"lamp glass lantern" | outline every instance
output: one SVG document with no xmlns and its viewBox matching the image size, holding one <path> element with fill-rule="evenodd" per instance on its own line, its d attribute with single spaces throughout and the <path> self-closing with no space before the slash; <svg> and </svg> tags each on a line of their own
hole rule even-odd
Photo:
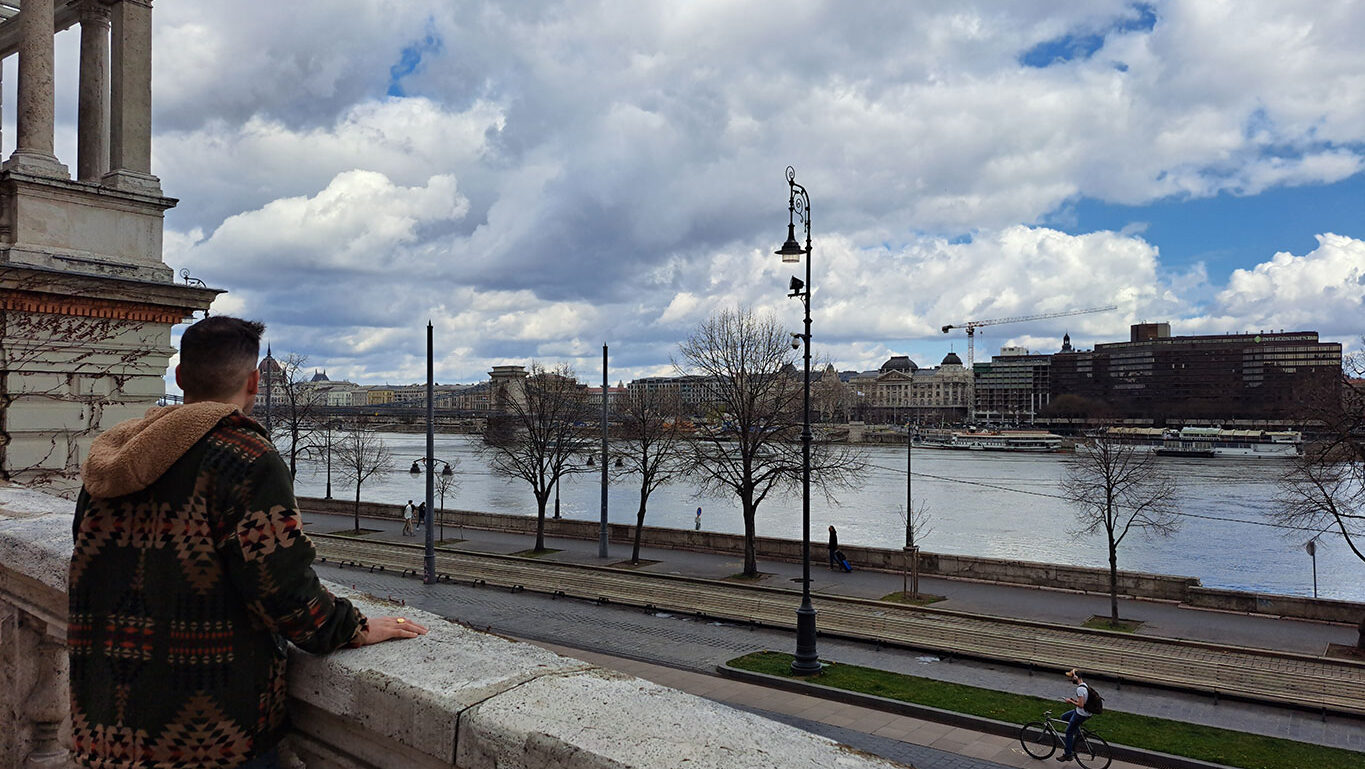
<svg viewBox="0 0 1365 769">
<path fill-rule="evenodd" d="M 805 253 L 805 251 L 795 237 L 794 222 L 789 222 L 788 229 L 788 235 L 785 243 L 775 253 L 781 256 L 784 263 L 797 263 Z"/>
</svg>

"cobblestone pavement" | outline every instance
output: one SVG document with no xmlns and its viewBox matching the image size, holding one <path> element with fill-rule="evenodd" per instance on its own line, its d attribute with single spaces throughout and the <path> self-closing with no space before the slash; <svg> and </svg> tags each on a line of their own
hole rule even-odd
<svg viewBox="0 0 1365 769">
<path fill-rule="evenodd" d="M 765 649 L 787 650 L 794 644 L 790 633 L 639 610 L 524 592 L 450 584 L 428 586 L 415 579 L 323 564 L 317 568 L 323 578 L 384 598 L 392 598 L 477 628 L 526 639 L 708 675 L 722 662 L 749 652 Z M 1109 708 L 1365 751 L 1365 724 L 1361 720 L 1330 716 L 1325 721 L 1317 715 L 1265 705 L 1224 700 L 1217 704 L 1209 697 L 1129 685 L 1105 693 Z M 1069 693 L 1060 675 L 1034 673 L 1007 665 L 948 660 L 907 650 L 877 649 L 874 645 L 838 639 L 820 639 L 821 658 L 977 686 L 1059 699 Z M 930 732 L 925 735 L 950 743 L 962 736 Z M 961 765 L 911 759 L 920 767 Z M 838 728 L 862 730 L 845 715 Z M 859 744 L 847 743 L 878 754 L 891 749 L 887 744 L 876 750 Z M 996 763 L 1005 757 L 998 745 L 993 747 Z M 801 713 L 783 712 L 786 718 L 803 718 Z M 898 753 L 887 758 L 907 761 Z M 883 724 L 862 733 L 875 733 Z"/>
</svg>

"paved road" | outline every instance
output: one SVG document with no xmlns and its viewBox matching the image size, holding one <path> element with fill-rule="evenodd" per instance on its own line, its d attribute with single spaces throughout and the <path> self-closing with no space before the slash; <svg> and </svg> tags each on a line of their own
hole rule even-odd
<svg viewBox="0 0 1365 769">
<path fill-rule="evenodd" d="M 453 585 L 426 586 L 413 579 L 324 566 L 318 569 L 325 578 L 383 597 L 392 597 L 479 628 L 509 635 L 710 676 L 717 664 L 750 651 L 792 647 L 790 633 L 737 626 L 535 594 Z M 1224 701 L 1219 705 L 1204 696 L 1127 685 L 1105 696 L 1112 708 L 1365 751 L 1365 726 L 1357 719 L 1319 716 L 1265 705 Z M 1142 601 L 1124 601 L 1124 616 L 1159 616 L 1173 636 L 1320 653 L 1327 640 L 1341 643 L 1355 640 L 1352 628 L 1192 610 Z M 958 661 L 951 662 L 905 650 L 879 650 L 870 644 L 821 638 L 821 658 L 1045 697 L 1061 697 L 1067 692 L 1060 677 L 1037 675 L 1006 665 Z M 1108 599 L 1052 591 L 937 580 L 925 583 L 925 590 L 946 594 L 958 609 L 1079 623 Z M 723 578 L 738 571 L 738 559 L 706 554 L 648 550 L 641 555 L 657 562 L 647 570 Z M 815 588 L 877 597 L 901 589 L 899 576 L 864 572 L 838 575 L 817 570 Z M 463 548 L 506 553 L 526 549 L 527 537 L 465 530 Z M 595 542 L 555 540 L 559 560 L 599 564 Z M 922 766 L 960 766 L 904 756 L 891 745 L 857 744 L 846 734 L 838 739 L 865 750 Z M 799 565 L 761 563 L 772 585 L 799 577 Z M 308 514 L 310 531 L 333 531 L 349 526 L 349 519 Z M 413 542 L 400 536 L 396 522 L 366 521 L 365 526 L 381 530 L 373 538 Z M 855 721 L 831 725 L 862 733 Z M 629 553 L 627 546 L 613 544 L 613 553 L 620 557 Z M 802 714 L 774 711 L 784 719 L 802 719 Z M 807 727 L 825 734 L 830 725 Z"/>
</svg>

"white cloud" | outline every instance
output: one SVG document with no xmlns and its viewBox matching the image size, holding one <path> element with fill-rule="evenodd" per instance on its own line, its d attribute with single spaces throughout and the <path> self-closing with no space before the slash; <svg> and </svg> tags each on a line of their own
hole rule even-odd
<svg viewBox="0 0 1365 769">
<path fill-rule="evenodd" d="M 407 342 L 429 316 L 436 324 L 449 368 L 474 379 L 496 361 L 557 354 L 589 370 L 605 337 L 626 366 L 657 373 L 681 334 L 718 307 L 744 304 L 799 324 L 799 303 L 784 297 L 788 272 L 770 253 L 782 236 L 783 168 L 791 162 L 813 198 L 817 343 L 864 366 L 895 349 L 941 359 L 944 323 L 1119 304 L 1121 312 L 982 329 L 981 348 L 1021 338 L 1040 344 L 1065 330 L 1093 342 L 1125 337 L 1130 321 L 1189 318 L 1189 328 L 1277 316 L 1277 304 L 1311 319 L 1314 303 L 1235 274 L 1223 291 L 1197 265 L 1167 264 L 1140 228 L 1073 235 L 1039 226 L 1082 199 L 1131 204 L 1333 182 L 1361 172 L 1365 145 L 1365 6 L 1349 1 L 1312 3 L 1157 2 L 1154 29 L 1116 31 L 1139 13 L 1125 0 L 1084 3 L 810 3 L 778 9 L 751 3 L 479 3 L 244 0 L 229 6 L 179 2 L 157 7 L 155 170 L 182 204 L 168 213 L 166 261 L 233 292 L 219 305 L 263 317 L 294 346 L 371 376 L 419 376 L 421 360 Z M 1064 35 L 1102 37 L 1094 54 L 1042 68 L 1020 65 L 1023 52 Z M 1319 249 L 1300 259 L 1344 275 L 1326 235 Z M 1278 280 L 1309 281 L 1310 269 L 1266 268 Z M 70 136 L 74 109 L 59 112 L 59 136 Z"/>
<path fill-rule="evenodd" d="M 1301 257 L 1282 251 L 1250 270 L 1239 269 L 1232 274 L 1225 289 L 1218 294 L 1215 314 L 1197 321 L 1199 326 L 1206 329 L 1217 327 L 1220 331 L 1283 328 L 1287 330 L 1318 330 L 1325 336 L 1340 340 L 1360 336 L 1365 330 L 1365 241 L 1328 233 L 1317 236 L 1318 247 Z"/>
</svg>

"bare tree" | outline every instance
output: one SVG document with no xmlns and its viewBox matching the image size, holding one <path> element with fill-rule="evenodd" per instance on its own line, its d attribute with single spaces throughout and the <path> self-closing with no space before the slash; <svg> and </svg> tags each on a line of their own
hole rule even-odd
<svg viewBox="0 0 1365 769">
<path fill-rule="evenodd" d="M 897 513 L 905 528 L 907 541 L 904 548 L 906 568 L 903 577 L 903 592 L 907 598 L 919 598 L 919 567 L 918 558 L 919 542 L 933 533 L 932 521 L 933 517 L 926 503 L 922 502 L 910 508 L 908 516 L 903 506 L 897 506 Z"/>
<path fill-rule="evenodd" d="M 393 456 L 382 438 L 375 433 L 366 429 L 357 422 L 347 425 L 335 447 L 335 453 L 341 476 L 355 485 L 354 532 L 360 534 L 359 511 L 362 485 L 368 480 L 383 477 L 393 470 L 394 465 Z"/>
<path fill-rule="evenodd" d="M 309 452 L 312 434 L 319 426 L 320 405 L 317 392 L 306 372 L 307 356 L 296 353 L 288 353 L 281 359 L 275 359 L 280 369 L 274 387 L 271 406 L 272 432 L 287 439 L 287 449 L 291 478 L 296 476 L 298 456 Z"/>
<path fill-rule="evenodd" d="M 447 494 L 453 492 L 460 485 L 454 470 L 460 464 L 460 460 L 457 458 L 446 463 L 441 473 L 435 475 L 435 490 L 439 495 L 439 503 L 440 507 L 437 519 L 440 525 L 440 538 L 444 542 L 444 526 L 445 522 L 444 507 L 444 501 Z"/>
<path fill-rule="evenodd" d="M 1157 455 L 1144 447 L 1125 444 L 1103 437 L 1094 437 L 1077 446 L 1076 454 L 1068 460 L 1061 486 L 1063 496 L 1075 506 L 1079 527 L 1077 536 L 1104 532 L 1108 552 L 1111 607 L 1110 624 L 1115 627 L 1119 621 L 1117 552 L 1120 544 L 1131 531 L 1138 530 L 1167 537 L 1178 529 L 1179 521 L 1174 504 L 1178 489 L 1173 479 L 1160 468 Z"/>
<path fill-rule="evenodd" d="M 1365 407 L 1365 389 L 1358 378 L 1365 376 L 1365 352 L 1360 352 L 1343 360 L 1343 380 L 1340 387 L 1316 394 L 1311 400 L 1307 417 L 1322 426 L 1319 440 L 1311 443 L 1293 463 L 1279 481 L 1279 506 L 1272 518 L 1280 524 L 1317 532 L 1336 532 L 1357 559 L 1365 561 Z M 1357 650 L 1365 651 L 1365 616 L 1358 628 Z"/>
<path fill-rule="evenodd" d="M 702 323 L 680 347 L 679 367 L 704 376 L 710 383 L 710 397 L 722 414 L 720 423 L 698 434 L 691 444 L 693 454 L 689 471 L 705 490 L 735 493 L 741 503 L 745 536 L 744 575 L 757 576 L 755 519 L 758 507 L 777 488 L 799 488 L 802 469 L 801 434 L 803 382 L 792 366 L 791 337 L 771 315 L 756 316 L 750 310 L 725 310 Z M 811 445 L 811 481 L 829 499 L 834 489 L 846 486 L 860 476 L 866 464 L 863 454 L 847 445 L 816 441 Z"/>
<path fill-rule="evenodd" d="M 653 491 L 686 471 L 687 444 L 681 430 L 682 401 L 676 392 L 636 387 L 628 391 L 617 410 L 621 423 L 621 439 L 615 451 L 621 465 L 617 475 L 639 476 L 639 501 L 631 561 L 638 564 L 642 532 L 649 497 Z"/>
<path fill-rule="evenodd" d="M 537 525 L 535 551 L 543 551 L 546 504 L 557 481 L 573 471 L 569 458 L 589 447 L 589 441 L 580 435 L 575 425 L 590 416 L 586 388 L 578 383 L 571 368 L 565 363 L 548 370 L 533 360 L 519 396 L 501 399 L 502 414 L 489 418 L 484 441 L 485 451 L 495 472 L 524 480 L 531 485 L 537 505 Z"/>
<path fill-rule="evenodd" d="M 310 457 L 323 462 L 325 469 L 325 499 L 332 499 L 332 472 L 334 456 L 342 434 L 338 432 L 338 421 L 336 417 L 318 415 L 311 428 L 312 433 L 303 451 Z"/>
</svg>

